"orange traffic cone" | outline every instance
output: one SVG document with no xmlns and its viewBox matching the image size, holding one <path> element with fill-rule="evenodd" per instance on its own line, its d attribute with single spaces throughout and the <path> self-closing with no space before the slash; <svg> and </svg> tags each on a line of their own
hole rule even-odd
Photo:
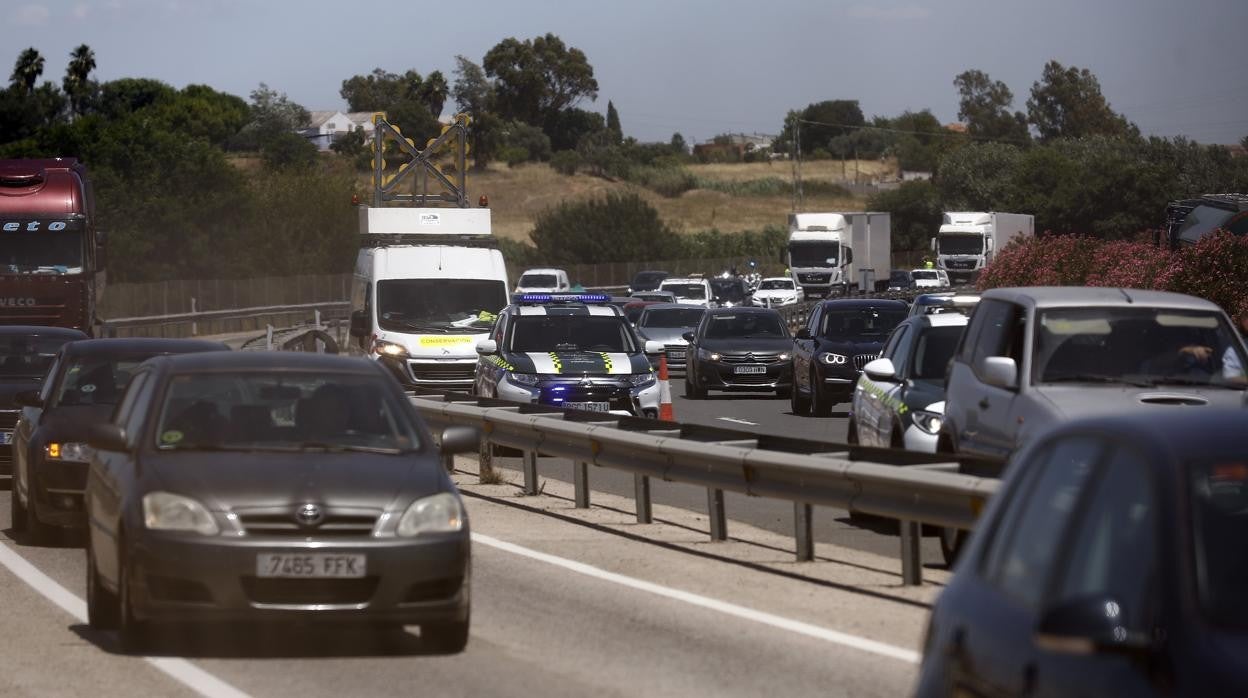
<svg viewBox="0 0 1248 698">
<path fill-rule="evenodd" d="M 675 421 L 671 399 L 666 354 L 660 355 L 659 372 L 660 392 L 659 419 L 665 421 Z"/>
</svg>

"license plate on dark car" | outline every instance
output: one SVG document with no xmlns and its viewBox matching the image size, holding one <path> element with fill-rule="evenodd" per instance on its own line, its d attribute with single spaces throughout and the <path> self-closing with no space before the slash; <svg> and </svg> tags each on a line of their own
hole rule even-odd
<svg viewBox="0 0 1248 698">
<path fill-rule="evenodd" d="M 735 374 L 765 374 L 767 370 L 766 366 L 737 366 L 733 369 Z"/>
<path fill-rule="evenodd" d="M 366 557 L 362 554 L 316 553 L 259 553 L 256 560 L 256 576 L 263 578 L 363 578 L 366 574 Z"/>
<path fill-rule="evenodd" d="M 610 412 L 610 407 L 608 402 L 566 402 L 561 405 L 569 409 L 574 409 L 595 412 Z"/>
</svg>

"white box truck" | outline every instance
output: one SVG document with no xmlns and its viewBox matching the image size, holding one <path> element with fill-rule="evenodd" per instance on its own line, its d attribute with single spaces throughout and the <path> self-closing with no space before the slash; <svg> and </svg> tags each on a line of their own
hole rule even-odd
<svg viewBox="0 0 1248 698">
<path fill-rule="evenodd" d="M 891 255 L 891 218 L 887 212 L 828 212 L 824 213 L 794 213 L 789 216 L 788 266 L 791 274 L 808 298 L 827 296 L 835 291 L 844 292 L 861 285 L 874 286 L 875 278 L 887 281 Z"/>
<path fill-rule="evenodd" d="M 359 207 L 361 243 L 356 262 L 351 293 L 351 318 L 352 352 L 382 362 L 406 386 L 470 391 L 478 358 L 475 348 L 478 341 L 488 338 L 496 314 L 508 304 L 508 274 L 492 228 L 489 208 Z"/>
<path fill-rule="evenodd" d="M 1008 242 L 1016 237 L 1034 234 L 1034 216 L 1027 214 L 992 212 L 945 212 L 936 237 L 931 239 L 931 248 L 936 254 L 936 266 L 947 271 L 952 284 L 956 285 L 974 282 L 982 270 L 992 259 L 996 251 L 1002 250 Z"/>
</svg>

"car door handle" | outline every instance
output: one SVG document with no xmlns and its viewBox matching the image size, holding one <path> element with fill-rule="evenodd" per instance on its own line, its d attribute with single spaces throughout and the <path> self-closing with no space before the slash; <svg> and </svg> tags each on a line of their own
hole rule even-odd
<svg viewBox="0 0 1248 698">
<path fill-rule="evenodd" d="M 981 410 L 985 410 L 989 409 L 990 405 L 988 398 L 982 398 L 978 403 L 978 405 Z"/>
</svg>

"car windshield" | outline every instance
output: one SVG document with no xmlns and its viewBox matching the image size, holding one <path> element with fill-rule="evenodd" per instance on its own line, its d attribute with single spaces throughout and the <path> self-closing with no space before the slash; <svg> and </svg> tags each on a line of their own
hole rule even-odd
<svg viewBox="0 0 1248 698">
<path fill-rule="evenodd" d="M 642 316 L 639 326 L 645 328 L 689 328 L 696 327 L 706 310 L 699 308 L 667 308 L 646 311 Z"/>
<path fill-rule="evenodd" d="M 773 279 L 762 281 L 759 286 L 759 290 L 794 290 L 794 284 L 792 280 L 786 279 Z"/>
<path fill-rule="evenodd" d="M 168 450 L 376 451 L 397 453 L 419 448 L 419 440 L 404 413 L 396 407 L 388 389 L 377 376 L 341 373 L 277 371 L 197 372 L 172 377 L 163 396 L 157 432 L 157 448 Z"/>
<path fill-rule="evenodd" d="M 942 302 L 932 302 L 930 303 L 916 304 L 920 312 L 915 314 L 932 315 L 950 313 L 954 313 L 969 316 L 976 304 L 972 303 Z"/>
<path fill-rule="evenodd" d="M 657 272 L 641 272 L 636 275 L 630 285 L 633 290 L 652 290 L 658 288 L 659 284 L 667 277 L 667 273 Z"/>
<path fill-rule="evenodd" d="M 911 278 L 910 272 L 902 271 L 893 271 L 890 275 L 890 284 L 906 284 L 910 282 Z"/>
<path fill-rule="evenodd" d="M 983 237 L 978 235 L 970 235 L 946 234 L 938 237 L 938 248 L 939 254 L 966 255 L 983 253 Z"/>
<path fill-rule="evenodd" d="M 384 330 L 409 333 L 473 334 L 488 331 L 493 323 L 495 314 L 507 304 L 507 290 L 504 282 L 491 280 L 439 279 L 399 279 L 379 281 L 377 286 L 379 327 Z"/>
<path fill-rule="evenodd" d="M 710 281 L 714 295 L 717 300 L 736 302 L 744 301 L 745 295 L 742 284 L 739 280 L 733 279 L 717 279 Z"/>
<path fill-rule="evenodd" d="M 0 354 L 4 357 L 0 365 L 0 377 L 11 378 L 41 378 L 45 375 L 53 360 L 57 351 L 69 340 L 68 338 L 10 335 L 0 337 Z"/>
<path fill-rule="evenodd" d="M 519 279 L 518 286 L 524 288 L 553 288 L 557 286 L 556 276 L 552 274 L 524 274 Z"/>
<path fill-rule="evenodd" d="M 905 319 L 904 311 L 897 309 L 873 307 L 830 309 L 823 314 L 819 335 L 824 338 L 840 340 L 873 339 L 883 338 Z"/>
<path fill-rule="evenodd" d="M 917 270 L 912 272 L 913 278 L 917 280 L 937 280 L 939 277 L 936 271 L 922 270 Z"/>
<path fill-rule="evenodd" d="M 1194 540 L 1197 589 L 1201 604 L 1207 615 L 1214 623 L 1243 631 L 1248 629 L 1248 606 L 1243 601 L 1243 594 L 1248 585 L 1248 557 L 1244 553 L 1244 542 L 1248 537 L 1248 458 L 1242 452 L 1234 456 L 1196 463 L 1191 466 L 1192 532 Z"/>
<path fill-rule="evenodd" d="M 1243 389 L 1248 383 L 1243 368 L 1246 364 L 1239 340 L 1221 314 L 1205 311 L 1189 311 L 1131 307 L 1113 308 L 1067 308 L 1041 311 L 1035 331 L 1032 377 L 1034 383 L 1058 383 L 1079 382 L 1120 383 L 1139 386 L 1182 385 Z"/>
<path fill-rule="evenodd" d="M 796 242 L 789 245 L 791 263 L 792 267 L 822 267 L 835 266 L 839 257 L 839 242 Z"/>
<path fill-rule="evenodd" d="M 707 298 L 705 285 L 700 283 L 663 283 L 662 290 L 671 292 L 680 298 L 695 300 L 704 300 Z"/>
<path fill-rule="evenodd" d="M 545 353 L 563 351 L 577 351 L 637 353 L 631 330 L 622 317 L 613 316 L 565 315 L 535 315 L 518 317 L 513 324 L 510 340 L 510 350 L 517 353 Z"/>
<path fill-rule="evenodd" d="M 789 335 L 780 315 L 772 313 L 751 313 L 718 314 L 710 318 L 705 333 L 706 339 L 751 338 L 783 338 Z"/>
<path fill-rule="evenodd" d="M 919 380 L 937 382 L 943 385 L 945 381 L 949 363 L 954 355 L 964 327 L 960 326 L 929 327 L 919 335 L 913 354 L 912 377 Z"/>
<path fill-rule="evenodd" d="M 67 366 L 53 396 L 53 402 L 59 406 L 115 405 L 123 392 L 134 370 L 144 361 L 151 358 L 152 354 L 144 354 L 121 357 L 114 356 L 98 357 L 87 356 L 78 358 Z"/>
<path fill-rule="evenodd" d="M 79 230 L 45 231 L 37 232 L 6 232 L 0 236 L 0 272 L 14 274 L 36 273 L 41 274 L 83 273 L 83 233 Z"/>
</svg>

